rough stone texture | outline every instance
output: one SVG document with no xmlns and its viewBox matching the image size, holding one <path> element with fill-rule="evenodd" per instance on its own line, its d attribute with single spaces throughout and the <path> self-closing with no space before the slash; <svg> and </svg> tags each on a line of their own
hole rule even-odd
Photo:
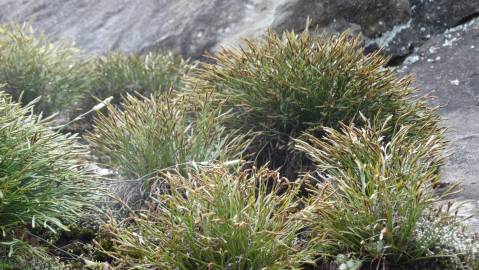
<svg viewBox="0 0 479 270">
<path fill-rule="evenodd" d="M 33 20 L 33 25 L 57 37 L 73 39 L 81 47 L 90 52 L 103 52 L 108 50 L 141 51 L 151 47 L 161 47 L 172 48 L 187 56 L 197 57 L 217 43 L 220 36 L 227 31 L 229 26 L 240 20 L 245 6 L 245 1 L 227 0 L 198 1 L 184 0 L 79 0 L 72 1 L 64 0 L 32 0 L 28 1 L 10 0 L 1 0 L 0 5 L 0 21 L 18 21 Z"/>
<path fill-rule="evenodd" d="M 413 16 L 417 24 L 430 26 L 435 28 L 440 31 L 445 27 L 448 28 L 460 24 L 463 19 L 469 15 L 479 12 L 479 1 L 475 0 L 456 0 L 452 1 L 448 0 L 410 0 L 413 12 Z"/>
<path fill-rule="evenodd" d="M 343 0 L 325 0 L 321 1 L 313 0 L 292 0 L 280 5 L 276 11 L 277 15 L 273 23 L 273 28 L 280 32 L 286 30 L 300 30 L 304 28 L 306 19 L 310 17 L 312 25 L 317 25 L 321 27 L 326 27 L 332 23 L 338 23 L 345 26 L 354 25 L 361 27 L 363 34 L 368 37 L 376 37 L 387 31 L 391 30 L 395 25 L 406 22 L 410 17 L 410 8 L 408 0 L 361 0 L 357 1 Z"/>
<path fill-rule="evenodd" d="M 462 190 L 457 196 L 458 200 L 471 200 L 468 204 L 469 214 L 476 214 L 476 218 L 473 222 L 474 230 L 479 231 L 479 172 L 479 18 L 468 23 L 449 30 L 444 33 L 433 37 L 419 49 L 417 53 L 407 58 L 404 64 L 397 72 L 404 73 L 412 73 L 416 75 L 416 83 L 422 94 L 431 94 L 436 97 L 432 104 L 443 106 L 441 110 L 443 117 L 443 125 L 448 128 L 447 138 L 450 142 L 450 156 L 445 166 L 442 170 L 442 181 L 447 182 L 460 182 Z"/>
<path fill-rule="evenodd" d="M 392 31 L 386 33 L 374 42 L 380 46 L 384 46 L 386 50 L 390 55 L 397 56 L 404 56 L 413 52 L 414 48 L 418 47 L 428 40 L 433 35 L 444 32 L 447 29 L 456 26 L 469 18 L 479 15 L 479 0 L 409 0 L 411 11 L 411 19 L 405 24 L 396 26 Z"/>
<path fill-rule="evenodd" d="M 304 28 L 304 21 L 309 17 L 313 24 L 330 31 L 341 31 L 350 28 L 363 34 L 368 46 L 368 51 L 383 47 L 387 53 L 400 60 L 426 41 L 433 35 L 444 31 L 449 28 L 461 23 L 465 19 L 479 14 L 479 0 L 352 0 L 289 0 L 278 6 L 272 27 L 279 31 L 295 29 L 299 30 Z"/>
<path fill-rule="evenodd" d="M 54 37 L 69 39 L 75 41 L 77 45 L 89 53 L 102 53 L 113 50 L 119 50 L 127 52 L 139 52 L 160 49 L 170 49 L 193 59 L 199 58 L 207 51 L 214 51 L 222 45 L 236 45 L 243 37 L 253 37 L 262 32 L 272 24 L 275 7 L 288 0 L 213 0 L 209 1 L 195 0 L 95 0 L 0 0 L 0 22 L 21 22 L 30 21 L 36 29 L 44 31 Z"/>
<path fill-rule="evenodd" d="M 356 32 L 361 32 L 368 42 L 369 48 L 385 47 L 387 52 L 395 56 L 404 56 L 428 39 L 431 35 L 444 30 L 479 12 L 479 0 L 236 0 L 86 0 L 0 0 L 0 22 L 14 21 L 19 22 L 32 21 L 34 27 L 42 29 L 53 36 L 71 39 L 88 52 L 99 53 L 116 49 L 131 52 L 159 49 L 172 49 L 187 57 L 198 58 L 206 51 L 215 51 L 221 46 L 237 45 L 243 37 L 255 37 L 263 33 L 266 28 L 271 27 L 279 31 L 287 29 L 300 30 L 304 28 L 306 18 L 311 17 L 312 26 L 317 25 L 327 32 L 341 31 L 350 28 Z"/>
</svg>

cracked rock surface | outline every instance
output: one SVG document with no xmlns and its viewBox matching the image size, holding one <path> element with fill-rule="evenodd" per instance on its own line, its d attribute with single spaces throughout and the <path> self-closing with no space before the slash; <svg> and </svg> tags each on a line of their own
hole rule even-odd
<svg viewBox="0 0 479 270">
<path fill-rule="evenodd" d="M 479 98 L 479 17 L 469 22 L 432 37 L 429 41 L 419 48 L 416 53 L 407 58 L 397 72 L 415 74 L 416 80 L 416 85 L 424 95 L 431 94 L 436 97 L 432 102 L 433 105 L 442 106 L 441 113 L 443 117 L 443 125 L 449 129 L 445 136 L 450 142 L 449 157 L 441 173 L 443 182 L 459 182 L 462 190 L 456 197 L 457 200 L 466 202 L 465 214 L 475 214 L 476 218 L 471 220 L 472 226 L 475 231 L 479 231 Z"/>
</svg>

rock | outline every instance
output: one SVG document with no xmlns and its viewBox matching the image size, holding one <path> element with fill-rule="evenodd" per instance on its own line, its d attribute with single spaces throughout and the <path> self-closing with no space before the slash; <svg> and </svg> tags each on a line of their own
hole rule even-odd
<svg viewBox="0 0 479 270">
<path fill-rule="evenodd" d="M 184 56 L 196 59 L 201 57 L 205 51 L 215 51 L 220 45 L 237 44 L 242 37 L 250 37 L 262 32 L 271 25 L 274 8 L 283 1 L 269 0 L 214 0 L 210 1 L 192 0 L 147 0 L 139 1 L 117 0 L 80 0 L 76 1 L 60 0 L 0 0 L 0 22 L 20 22 L 31 21 L 34 27 L 41 30 L 54 37 L 74 40 L 77 45 L 89 53 L 102 53 L 113 50 L 119 50 L 127 52 L 138 52 L 161 49 L 168 49 L 176 51 Z"/>
<path fill-rule="evenodd" d="M 411 20 L 406 24 L 402 24 L 402 29 L 385 33 L 384 36 L 389 38 L 387 43 L 379 44 L 385 47 L 386 52 L 394 57 L 399 57 L 407 55 L 413 52 L 414 48 L 421 46 L 425 42 L 433 35 L 444 32 L 448 28 L 461 24 L 465 20 L 470 19 L 475 16 L 479 15 L 479 0 L 409 0 L 411 9 Z"/>
<path fill-rule="evenodd" d="M 455 26 L 459 24 L 465 19 L 479 12 L 479 4 L 478 0 L 410 0 L 414 19 L 416 24 L 424 26 L 428 26 L 432 28 L 436 31 L 442 31 L 447 28 Z"/>
<path fill-rule="evenodd" d="M 449 129 L 445 136 L 450 142 L 450 155 L 441 173 L 443 182 L 460 182 L 462 190 L 457 196 L 458 200 L 470 200 L 476 207 L 471 207 L 477 216 L 479 212 L 479 172 L 479 56 L 479 17 L 470 22 L 433 37 L 419 49 L 416 54 L 408 58 L 398 72 L 416 74 L 416 85 L 423 95 L 431 94 L 437 98 L 431 104 L 442 106 L 441 113 L 443 117 L 443 125 Z M 479 220 L 475 219 L 474 230 L 479 231 Z"/>
<path fill-rule="evenodd" d="M 39 28 L 56 37 L 73 39 L 81 47 L 89 52 L 100 53 L 112 50 L 120 50 L 128 52 L 147 50 L 153 48 L 167 48 L 176 50 L 185 56 L 198 57 L 218 43 L 219 38 L 229 31 L 230 27 L 242 19 L 247 1 L 227 0 L 197 1 L 185 0 L 147 0 L 139 1 L 117 0 L 80 0 L 76 1 L 58 0 L 1 0 L 0 5 L 0 17 L 2 22 L 11 21 L 22 22 L 28 20 L 32 20 L 34 27 Z"/>
<path fill-rule="evenodd" d="M 417 47 L 423 44 L 432 36 L 475 16 L 479 16 L 479 0 L 360 0 L 356 1 L 344 0 L 290 0 L 284 2 L 277 8 L 272 26 L 276 31 L 291 30 L 302 30 L 304 26 L 304 21 L 309 17 L 313 26 L 318 26 L 327 32 L 338 32 L 350 29 L 362 34 L 366 41 L 367 51 L 371 51 L 380 48 L 384 48 L 385 52 L 392 56 L 393 60 L 398 59 L 398 64 Z"/>
<path fill-rule="evenodd" d="M 280 5 L 276 11 L 276 15 L 272 28 L 280 32 L 286 30 L 300 30 L 304 29 L 306 19 L 309 17 L 312 21 L 313 26 L 327 27 L 329 24 L 340 22 L 343 26 L 352 25 L 356 25 L 360 26 L 364 35 L 371 38 L 376 37 L 387 31 L 392 29 L 395 25 L 406 22 L 410 17 L 410 9 L 408 0 L 361 0 L 357 1 L 343 0 L 324 0 L 320 1 L 314 0 L 291 0 Z M 337 29 L 341 31 L 346 29 Z"/>
<path fill-rule="evenodd" d="M 318 25 L 321 31 L 330 32 L 338 32 L 349 28 L 356 32 L 363 34 L 370 49 L 385 47 L 388 53 L 396 57 L 402 57 L 412 52 L 413 48 L 422 44 L 432 35 L 478 14 L 479 8 L 478 0 L 288 0 L 177 0 L 173 1 L 165 0 L 79 0 L 75 1 L 61 0 L 0 0 L 0 22 L 14 21 L 19 22 L 31 21 L 35 28 L 39 28 L 54 37 L 59 37 L 75 40 L 78 46 L 91 53 L 101 53 L 112 50 L 119 50 L 133 52 L 163 49 L 171 49 L 194 59 L 200 58 L 205 51 L 215 51 L 222 46 L 238 45 L 243 37 L 256 37 L 270 27 L 280 31 L 287 29 L 303 30 L 307 16 L 311 18 L 313 27 Z"/>
</svg>

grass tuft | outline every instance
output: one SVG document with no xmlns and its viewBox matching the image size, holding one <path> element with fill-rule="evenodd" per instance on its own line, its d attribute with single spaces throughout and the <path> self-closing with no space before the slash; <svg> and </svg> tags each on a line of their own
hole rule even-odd
<svg viewBox="0 0 479 270">
<path fill-rule="evenodd" d="M 361 128 L 343 125 L 340 131 L 329 128 L 325 128 L 326 138 L 319 139 L 309 134 L 304 135 L 303 140 L 297 140 L 297 149 L 307 154 L 317 166 L 317 174 L 310 174 L 320 190 L 315 193 L 323 192 L 323 188 L 327 186 L 333 189 L 330 199 L 332 207 L 328 212 L 322 212 L 313 219 L 316 224 L 313 229 L 320 233 L 327 232 L 335 246 L 335 254 L 351 254 L 366 263 L 391 267 L 412 265 L 419 260 L 433 260 L 438 256 L 450 256 L 451 254 L 431 254 L 431 250 L 435 248 L 442 236 L 433 235 L 426 233 L 418 233 L 433 223 L 424 223 L 426 216 L 440 199 L 435 193 L 434 186 L 439 180 L 438 168 L 442 165 L 445 145 L 441 135 L 433 136 L 412 142 L 409 137 L 411 126 L 405 126 L 395 133 L 389 141 L 385 139 L 385 126 L 375 128 L 370 125 Z M 433 218 L 434 223 L 440 218 Z"/>
<path fill-rule="evenodd" d="M 49 114 L 56 112 L 69 112 L 76 104 L 79 98 L 89 87 L 90 72 L 86 64 L 80 57 L 80 51 L 72 45 L 63 41 L 52 42 L 47 36 L 40 33 L 35 33 L 29 25 L 22 25 L 8 24 L 0 27 L 0 83 L 5 85 L 4 90 L 13 96 L 14 100 L 19 100 L 20 96 L 24 105 L 41 96 L 41 100 L 36 103 L 37 111 Z"/>
<path fill-rule="evenodd" d="M 51 118 L 44 119 L 34 114 L 34 102 L 23 107 L 19 104 L 12 101 L 12 97 L 0 91 L 0 223 L 0 245 L 7 248 L 0 251 L 0 257 L 7 257 L 26 250 L 25 246 L 29 246 L 29 238 L 36 240 L 27 229 L 41 228 L 54 232 L 58 230 L 68 230 L 68 225 L 75 221 L 82 212 L 84 207 L 90 205 L 90 201 L 93 197 L 85 161 L 87 150 L 84 146 L 79 145 L 75 136 L 61 134 L 49 128 Z"/>
<path fill-rule="evenodd" d="M 119 105 L 122 101 L 122 96 L 137 93 L 144 96 L 150 96 L 151 94 L 168 92 L 171 89 L 180 89 L 183 84 L 183 77 L 189 72 L 192 67 L 181 58 L 170 53 L 155 53 L 151 52 L 143 55 L 139 54 L 126 54 L 118 52 L 114 52 L 106 55 L 97 57 L 92 62 L 94 69 L 94 74 L 89 93 L 89 97 L 85 97 L 84 102 L 89 104 L 83 107 L 88 108 L 100 101 L 112 96 L 115 105 Z"/>
<path fill-rule="evenodd" d="M 229 120 L 229 115 L 216 108 L 212 107 L 208 96 L 198 97 L 194 104 L 185 96 L 174 96 L 167 94 L 157 94 L 148 98 L 144 97 L 128 96 L 123 104 L 121 109 L 110 105 L 106 114 L 100 114 L 94 121 L 94 130 L 86 137 L 95 153 L 101 157 L 106 157 L 105 165 L 119 173 L 123 179 L 132 180 L 136 179 L 146 183 L 149 178 L 155 176 L 157 171 L 168 168 L 180 171 L 187 165 L 212 161 L 229 161 L 239 159 L 248 143 L 245 136 L 240 134 L 227 134 L 223 125 L 225 121 Z M 149 190 L 148 184 L 145 190 Z"/>
<path fill-rule="evenodd" d="M 107 253 L 114 258 L 114 263 L 122 269 L 218 269 L 299 269 L 305 263 L 314 259 L 307 242 L 298 235 L 304 228 L 298 197 L 300 189 L 300 185 L 279 177 L 279 172 L 262 169 L 249 171 L 235 171 L 222 167 L 205 167 L 191 171 L 186 178 L 177 173 L 163 175 L 165 183 L 170 188 L 168 192 L 157 197 L 157 207 L 139 215 L 130 226 L 110 226 L 110 232 L 113 236 L 111 251 Z"/>
<path fill-rule="evenodd" d="M 398 128 L 392 128 L 388 131 L 392 134 L 402 125 L 416 125 L 429 129 L 409 128 L 412 141 L 416 137 L 425 137 L 436 131 L 437 116 L 420 101 L 412 101 L 414 90 L 411 86 L 411 78 L 397 78 L 393 71 L 384 67 L 388 60 L 379 52 L 366 55 L 362 51 L 360 38 L 351 38 L 347 33 L 327 39 L 317 39 L 306 31 L 298 35 L 294 33 L 284 33 L 281 37 L 272 32 L 268 32 L 265 38 L 257 43 L 247 40 L 244 49 L 224 49 L 213 57 L 213 64 L 202 64 L 191 83 L 200 90 L 213 91 L 217 100 L 224 103 L 227 109 L 232 109 L 237 116 L 230 124 L 234 129 L 251 130 L 260 134 L 253 145 L 253 152 L 259 152 L 258 162 L 262 164 L 269 162 L 274 167 L 295 165 L 298 160 L 289 148 L 293 138 L 297 137 L 306 131 L 317 136 L 323 135 L 320 127 L 340 128 L 340 122 L 362 124 L 360 112 L 367 118 L 378 117 L 383 120 L 393 116 L 392 124 L 398 124 Z"/>
</svg>

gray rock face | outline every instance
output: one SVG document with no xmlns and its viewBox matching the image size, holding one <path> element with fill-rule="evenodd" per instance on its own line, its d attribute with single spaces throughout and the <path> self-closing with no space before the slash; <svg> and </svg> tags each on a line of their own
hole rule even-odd
<svg viewBox="0 0 479 270">
<path fill-rule="evenodd" d="M 479 11 L 479 0 L 409 0 L 411 12 L 411 18 L 407 23 L 396 27 L 393 31 L 386 33 L 379 40 L 378 45 L 383 46 L 390 55 L 397 56 L 403 56 L 412 52 L 414 48 L 418 47 L 428 40 L 433 35 L 444 32 L 447 29 L 462 23 L 462 21 L 471 17 L 478 15 Z"/>
<path fill-rule="evenodd" d="M 321 27 L 326 27 L 331 24 L 337 24 L 345 26 L 356 25 L 360 27 L 364 35 L 368 37 L 376 37 L 387 31 L 391 30 L 395 25 L 406 22 L 410 17 L 410 8 L 408 0 L 362 0 L 358 1 L 342 0 L 325 0 L 321 1 L 313 0 L 297 0 L 293 1 L 287 1 L 276 10 L 277 16 L 273 23 L 273 28 L 279 32 L 286 30 L 300 30 L 304 28 L 306 19 L 309 17 L 312 21 L 312 25 L 317 25 Z"/>
<path fill-rule="evenodd" d="M 347 0 L 290 0 L 277 7 L 273 28 L 278 31 L 295 29 L 299 30 L 304 28 L 304 22 L 309 16 L 313 25 L 317 25 L 330 32 L 350 29 L 363 34 L 368 46 L 368 51 L 383 47 L 388 54 L 394 57 L 401 57 L 409 54 L 433 35 L 441 32 L 460 23 L 464 20 L 479 13 L 479 0 L 359 0 L 355 1 Z"/>
<path fill-rule="evenodd" d="M 434 36 L 413 55 L 409 57 L 398 71 L 402 73 L 411 73 L 416 74 L 416 83 L 422 94 L 431 94 L 437 98 L 431 103 L 444 107 L 440 110 L 443 116 L 443 125 L 448 128 L 447 138 L 450 142 L 450 156 L 445 166 L 442 170 L 442 180 L 446 182 L 460 182 L 462 190 L 458 195 L 457 200 L 471 200 L 470 204 L 471 214 L 475 213 L 479 218 L 479 72 L 479 17 L 471 22 L 449 30 L 442 34 Z M 479 231 L 479 220 L 474 220 L 474 230 Z"/>
<path fill-rule="evenodd" d="M 270 26 L 279 31 L 287 29 L 300 30 L 304 28 L 307 16 L 311 18 L 313 26 L 317 25 L 326 31 L 341 31 L 349 28 L 361 33 L 369 42 L 370 48 L 386 46 L 386 51 L 395 56 L 402 56 L 410 53 L 413 47 L 417 47 L 434 34 L 456 24 L 465 18 L 479 12 L 479 0 L 277 0 L 140 0 L 0 0 L 0 22 L 14 21 L 18 22 L 31 21 L 35 28 L 40 28 L 52 36 L 71 39 L 88 52 L 97 53 L 113 50 L 132 52 L 159 49 L 172 49 L 187 57 L 198 58 L 206 51 L 215 51 L 221 46 L 237 45 L 243 37 L 256 37 Z"/>
<path fill-rule="evenodd" d="M 441 31 L 442 29 L 452 27 L 458 25 L 466 16 L 479 12 L 479 1 L 475 0 L 457 0 L 453 1 L 447 0 L 410 0 L 414 17 L 417 24 L 420 25 L 433 27 L 437 30 Z"/>
<path fill-rule="evenodd" d="M 155 47 L 173 48 L 186 56 L 197 57 L 217 43 L 219 38 L 227 29 L 231 25 L 241 19 L 246 1 L 226 0 L 200 1 L 182 0 L 171 1 L 167 0 L 79 0 L 75 1 L 61 0 L 32 0 L 28 1 L 4 0 L 0 3 L 0 17 L 3 22 L 12 20 L 18 22 L 32 20 L 34 26 L 54 36 L 71 39 L 88 52 L 103 52 L 108 50 L 141 51 Z"/>
</svg>

